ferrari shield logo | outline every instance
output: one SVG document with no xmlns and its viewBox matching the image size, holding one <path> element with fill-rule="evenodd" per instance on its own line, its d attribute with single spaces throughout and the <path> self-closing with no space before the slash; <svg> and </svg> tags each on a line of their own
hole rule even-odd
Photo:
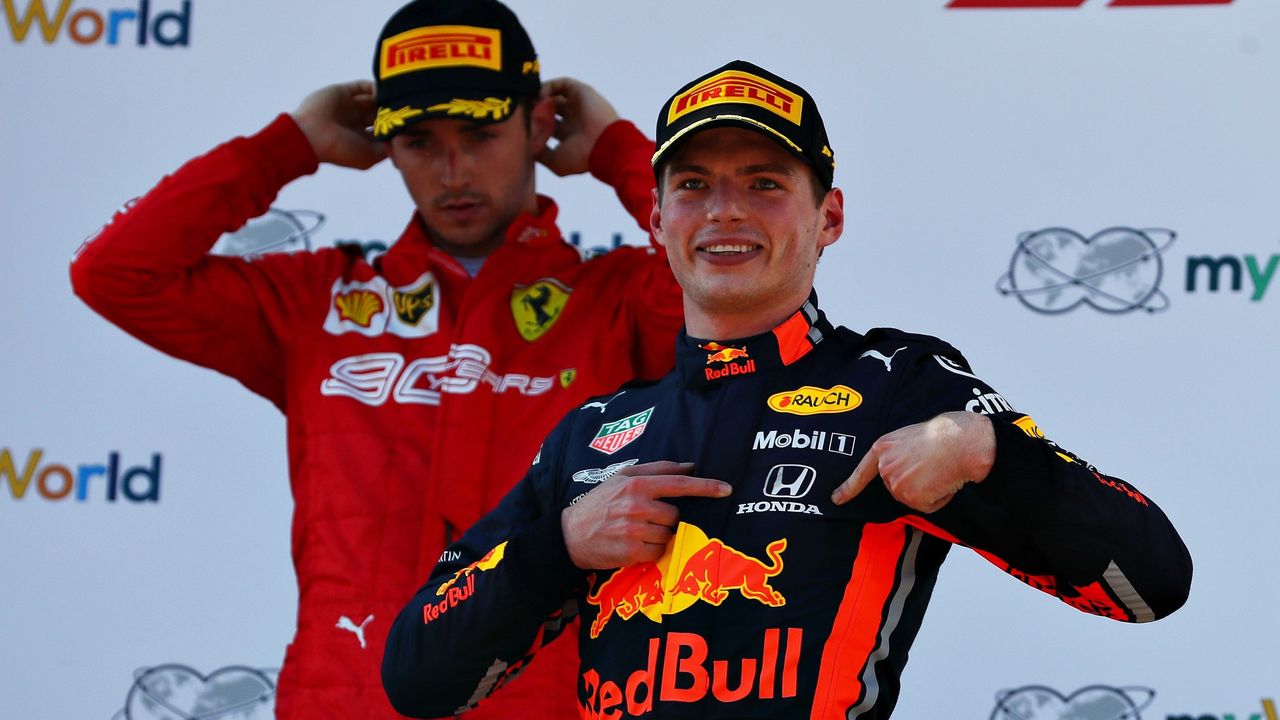
<svg viewBox="0 0 1280 720">
<path fill-rule="evenodd" d="M 576 369 L 571 368 L 561 371 L 559 377 L 561 385 L 566 388 L 570 386 L 576 377 Z"/>
<path fill-rule="evenodd" d="M 511 308 L 517 329 L 523 338 L 531 342 L 537 340 L 555 324 L 567 303 L 571 290 L 554 279 L 546 278 L 527 286 L 516 286 L 511 295 Z"/>
</svg>

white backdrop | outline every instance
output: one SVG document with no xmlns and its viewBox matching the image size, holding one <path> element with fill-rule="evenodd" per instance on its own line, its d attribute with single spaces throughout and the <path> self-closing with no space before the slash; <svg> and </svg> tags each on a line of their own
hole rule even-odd
<svg viewBox="0 0 1280 720">
<path fill-rule="evenodd" d="M 1154 497 L 1179 527 L 1197 564 L 1189 605 L 1155 626 L 1128 626 L 1084 615 L 1024 587 L 962 550 L 947 564 L 906 674 L 896 718 L 1265 719 L 1280 686 L 1276 513 L 1280 492 L 1268 447 L 1275 446 L 1280 280 L 1266 273 L 1280 254 L 1275 172 L 1280 165 L 1280 2 L 1261 0 L 1116 8 L 1097 0 L 1057 9 L 947 9 L 948 0 L 545 2 L 511 0 L 539 48 L 545 77 L 571 73 L 597 86 L 649 135 L 661 100 L 686 80 L 738 56 L 802 83 L 817 98 L 830 130 L 850 216 L 845 235 L 821 262 L 818 288 L 828 313 L 856 330 L 884 324 L 942 336 L 1052 437 Z M 136 674 L 179 685 L 185 673 L 239 675 L 269 691 L 295 618 L 283 423 L 273 408 L 232 381 L 152 351 L 98 318 L 72 296 L 66 271 L 70 255 L 117 207 L 190 157 L 235 134 L 250 133 L 324 83 L 368 76 L 373 40 L 398 1 L 3 0 L 20 22 L 33 7 L 69 10 L 61 27 L 0 27 L 0 308 L 0 579 L 0 718 L 186 718 L 137 697 Z M 312 245 L 396 238 L 411 207 L 395 171 L 383 166 L 366 173 L 327 168 L 288 187 L 274 207 L 293 213 Z M 608 191 L 590 179 L 542 175 L 539 188 L 561 201 L 563 226 L 591 245 L 643 241 Z M 109 501 L 102 477 L 90 480 L 85 498 L 48 499 L 64 485 L 60 466 L 108 466 L 114 452 L 135 496 L 156 488 L 159 502 Z M 160 27 L 139 46 L 135 19 L 91 42 L 97 19 L 145 6 Z M 1215 293 L 1206 267 L 1187 277 L 1198 256 L 1224 262 Z M 37 466 L 21 499 L 15 479 L 32 460 Z M 1230 261 L 1241 267 L 1240 290 L 1232 290 Z"/>
</svg>

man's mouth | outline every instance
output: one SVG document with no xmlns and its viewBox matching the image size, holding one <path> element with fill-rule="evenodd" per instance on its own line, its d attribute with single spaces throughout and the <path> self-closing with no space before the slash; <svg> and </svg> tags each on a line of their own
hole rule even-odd
<svg viewBox="0 0 1280 720">
<path fill-rule="evenodd" d="M 733 244 L 724 243 L 720 244 L 714 244 L 699 248 L 699 251 L 718 256 L 722 256 L 739 254 L 751 252 L 758 249 L 758 246 L 749 244 Z"/>
</svg>

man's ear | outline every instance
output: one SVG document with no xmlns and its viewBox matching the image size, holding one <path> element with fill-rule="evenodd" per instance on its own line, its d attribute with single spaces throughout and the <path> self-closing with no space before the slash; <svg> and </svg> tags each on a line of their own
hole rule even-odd
<svg viewBox="0 0 1280 720">
<path fill-rule="evenodd" d="M 660 197 L 656 186 L 651 192 L 651 208 L 649 221 L 650 225 L 650 230 L 654 237 L 655 242 L 659 245 L 665 247 L 665 243 L 662 234 Z"/>
<path fill-rule="evenodd" d="M 398 169 L 398 164 L 396 158 L 396 147 L 395 138 L 391 138 L 381 142 L 386 150 L 386 155 L 393 166 Z"/>
<path fill-rule="evenodd" d="M 530 101 L 528 111 L 530 115 L 530 134 L 535 157 L 543 152 L 556 127 L 555 108 L 553 100 L 549 97 L 540 97 Z"/>
<path fill-rule="evenodd" d="M 822 218 L 822 223 L 819 234 L 818 245 L 820 250 L 836 242 L 842 234 L 844 223 L 843 192 L 838 188 L 832 188 L 827 193 L 819 207 Z"/>
</svg>

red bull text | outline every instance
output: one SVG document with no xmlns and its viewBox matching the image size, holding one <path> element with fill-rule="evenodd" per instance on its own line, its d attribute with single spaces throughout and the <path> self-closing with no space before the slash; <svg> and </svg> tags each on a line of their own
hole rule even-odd
<svg viewBox="0 0 1280 720">
<path fill-rule="evenodd" d="M 423 610 L 423 624 L 429 623 L 448 610 L 471 597 L 474 593 L 475 581 L 475 574 L 495 568 L 503 559 L 506 545 L 505 541 L 477 560 L 459 570 L 436 590 L 436 596 L 444 596 L 440 602 L 425 604 Z M 465 577 L 465 584 L 458 584 Z"/>
<path fill-rule="evenodd" d="M 707 380 L 712 381 L 727 377 L 754 373 L 756 370 L 756 365 L 754 360 L 749 360 L 745 363 L 730 363 L 718 369 L 708 368 L 704 368 L 704 372 Z"/>
<path fill-rule="evenodd" d="M 584 699 L 580 714 L 581 720 L 619 720 L 624 717 L 638 717 L 653 711 L 656 702 L 697 702 L 711 696 L 721 703 L 795 697 L 797 693 L 798 673 L 803 637 L 803 628 L 790 627 L 785 629 L 771 628 L 764 630 L 760 655 L 729 659 L 710 659 L 707 639 L 695 633 L 672 632 L 649 640 L 646 664 L 625 678 L 605 679 L 594 669 L 584 670 L 582 677 Z"/>
</svg>

